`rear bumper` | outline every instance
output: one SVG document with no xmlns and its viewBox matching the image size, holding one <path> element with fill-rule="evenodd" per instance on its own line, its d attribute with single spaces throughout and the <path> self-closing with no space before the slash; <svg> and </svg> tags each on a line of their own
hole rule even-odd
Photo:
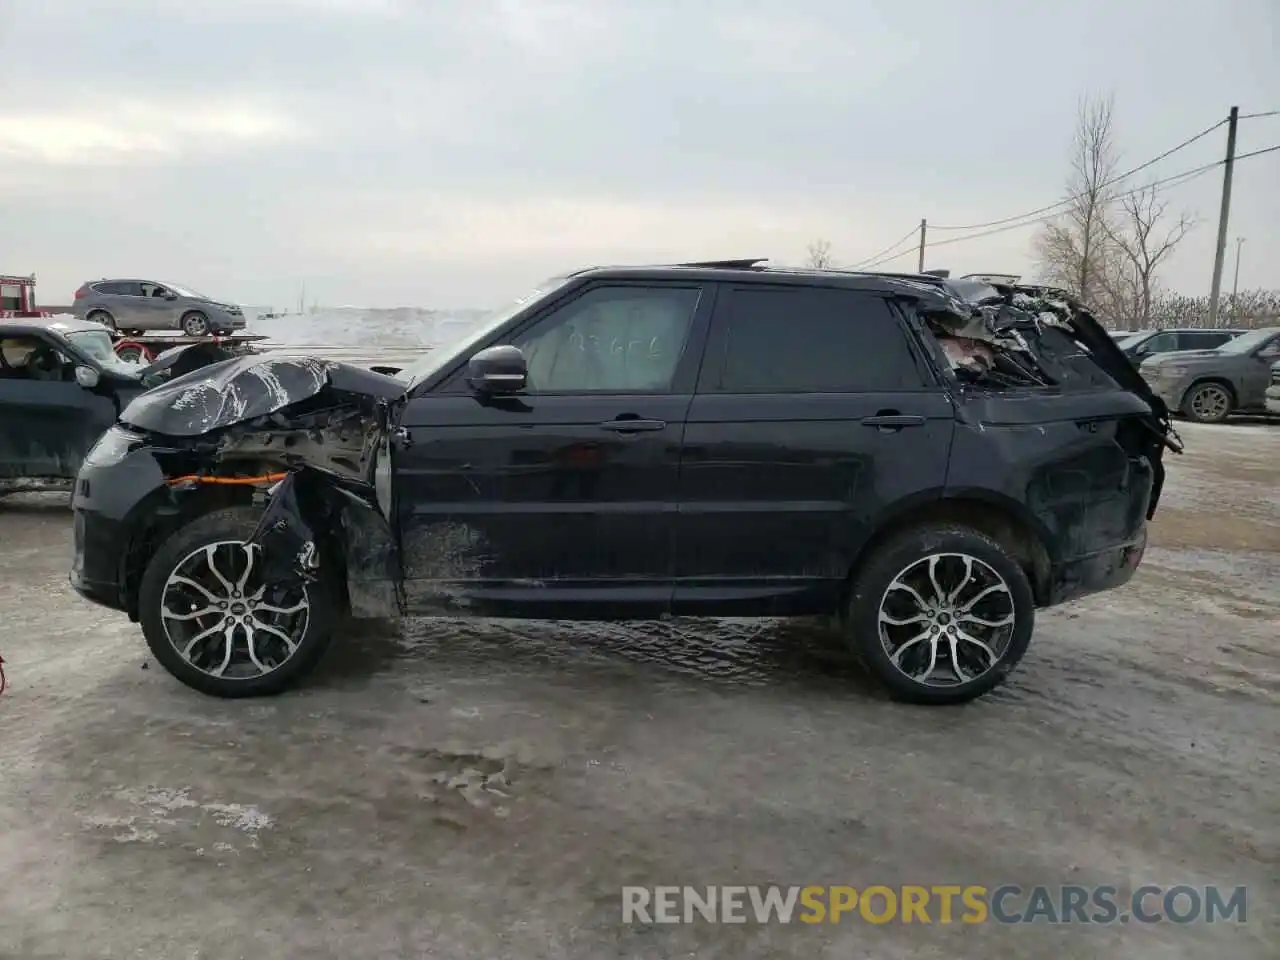
<svg viewBox="0 0 1280 960">
<path fill-rule="evenodd" d="M 1112 547 L 1092 555 L 1055 565 L 1051 568 L 1047 607 L 1119 587 L 1131 580 L 1142 560 L 1147 543 L 1147 526 L 1143 523 L 1138 539 L 1130 543 Z"/>
</svg>

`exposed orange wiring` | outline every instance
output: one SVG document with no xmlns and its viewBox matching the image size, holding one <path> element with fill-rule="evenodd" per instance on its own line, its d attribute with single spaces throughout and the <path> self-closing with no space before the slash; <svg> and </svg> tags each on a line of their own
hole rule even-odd
<svg viewBox="0 0 1280 960">
<path fill-rule="evenodd" d="M 229 485 L 247 485 L 268 482 L 275 482 L 283 479 L 289 474 L 285 473 L 275 473 L 248 477 L 225 477 L 198 475 L 188 475 L 169 479 L 167 484 L 172 485 L 189 482 L 204 484 Z"/>
</svg>

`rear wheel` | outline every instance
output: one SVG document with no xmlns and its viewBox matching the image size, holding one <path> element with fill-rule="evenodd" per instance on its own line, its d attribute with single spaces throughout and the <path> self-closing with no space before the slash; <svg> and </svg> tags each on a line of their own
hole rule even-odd
<svg viewBox="0 0 1280 960">
<path fill-rule="evenodd" d="M 198 311 L 193 311 L 184 315 L 181 320 L 181 327 L 184 333 L 190 336 L 204 336 L 208 334 L 210 329 L 206 315 Z"/>
<path fill-rule="evenodd" d="M 1207 423 L 1220 423 L 1226 420 L 1232 409 L 1234 402 L 1231 392 L 1225 385 L 1214 382 L 1197 384 L 1183 397 L 1182 412 L 1194 422 Z"/>
<path fill-rule="evenodd" d="M 264 584 L 261 548 L 247 542 L 258 524 L 259 512 L 251 507 L 234 507 L 201 516 L 166 539 L 149 563 L 140 585 L 139 614 L 147 644 L 158 661 L 181 682 L 208 695 L 229 698 L 269 695 L 288 689 L 315 667 L 328 647 L 338 610 L 325 579 L 288 589 Z"/>
<path fill-rule="evenodd" d="M 918 703 L 951 704 L 971 701 L 998 686 L 1019 662 L 1027 649 L 1034 627 L 1034 597 L 1025 570 L 1004 546 L 981 532 L 961 526 L 935 525 L 911 528 L 879 547 L 863 566 L 853 587 L 845 626 L 849 640 L 866 665 L 896 698 Z"/>
<path fill-rule="evenodd" d="M 98 323 L 106 327 L 110 330 L 116 330 L 116 324 L 112 315 L 106 311 L 100 310 L 93 310 L 87 315 L 86 319 L 90 322 Z"/>
</svg>

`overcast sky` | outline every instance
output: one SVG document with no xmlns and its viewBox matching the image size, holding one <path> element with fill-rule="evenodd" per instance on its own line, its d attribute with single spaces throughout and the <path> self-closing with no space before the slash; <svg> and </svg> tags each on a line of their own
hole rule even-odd
<svg viewBox="0 0 1280 960">
<path fill-rule="evenodd" d="M 837 259 L 850 264 L 889 246 L 923 217 L 941 227 L 992 221 L 1059 200 L 1077 103 L 1083 93 L 1115 91 L 1118 142 L 1129 167 L 1164 151 L 1239 107 L 1245 113 L 1280 109 L 1280 6 L 1273 0 L 1092 0 L 1031 4 L 1009 0 L 925 0 L 895 4 L 832 0 L 234 0 L 0 0 L 0 272 L 36 272 L 43 302 L 67 302 L 79 281 L 116 274 L 166 279 L 251 304 L 290 305 L 305 281 L 309 299 L 328 304 L 488 306 L 516 295 L 546 275 L 584 264 L 746 256 L 799 262 L 810 239 L 828 238 Z M 1240 285 L 1280 287 L 1280 156 L 1280 151 L 1237 166 L 1225 287 L 1230 290 L 1236 236 L 1244 236 Z M 1192 294 L 1209 288 L 1221 182 L 1218 169 L 1167 194 L 1203 220 L 1166 271 L 1167 282 Z M 927 266 L 1009 272 L 1029 269 L 1031 228 L 931 250 Z M 1149 171 L 1164 177 L 1222 157 L 1225 127 Z M 1241 122 L 1240 152 L 1280 143 L 1280 116 Z M 885 266 L 912 269 L 914 255 Z M 934 230 L 940 241 L 966 232 Z"/>
</svg>

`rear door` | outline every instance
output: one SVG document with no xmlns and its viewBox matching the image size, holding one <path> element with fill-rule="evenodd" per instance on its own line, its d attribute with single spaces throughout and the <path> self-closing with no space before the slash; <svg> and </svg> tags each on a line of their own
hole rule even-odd
<svg viewBox="0 0 1280 960">
<path fill-rule="evenodd" d="M 606 610 L 613 616 L 655 616 L 669 610 L 672 590 L 672 544 L 680 442 L 710 311 L 706 290 L 698 283 L 601 283 L 555 303 L 500 341 L 520 346 L 529 364 L 529 389 L 518 397 L 482 398 L 466 385 L 462 371 L 428 395 L 410 398 L 400 418 L 400 445 L 393 451 L 395 503 L 401 537 L 407 602 L 416 613 L 455 608 L 498 615 L 547 616 Z"/>
<path fill-rule="evenodd" d="M 894 306 L 880 296 L 848 289 L 727 283 L 719 293 L 700 380 L 687 420 L 681 463 L 676 538 L 675 611 L 693 613 L 734 605 L 742 615 L 830 611 L 858 550 L 885 509 L 896 502 L 940 494 L 945 485 L 949 446 L 955 426 L 953 407 L 918 352 Z"/>
<path fill-rule="evenodd" d="M 95 289 L 101 296 L 102 306 L 110 312 L 118 329 L 142 329 L 141 324 L 145 322 L 144 312 L 141 308 L 141 299 L 142 287 L 138 281 L 111 281 L 98 284 Z"/>
</svg>

